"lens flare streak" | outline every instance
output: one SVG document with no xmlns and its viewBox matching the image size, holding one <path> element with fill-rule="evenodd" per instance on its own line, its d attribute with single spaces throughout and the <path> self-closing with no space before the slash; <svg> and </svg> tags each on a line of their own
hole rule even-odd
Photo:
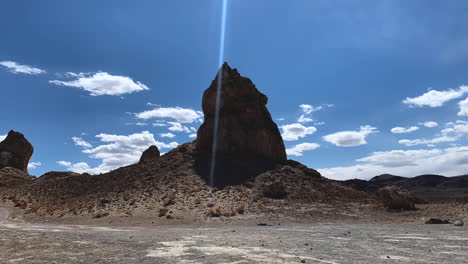
<svg viewBox="0 0 468 264">
<path fill-rule="evenodd" d="M 223 0 L 222 11 L 221 24 L 221 28 L 219 58 L 218 65 L 221 69 L 217 76 L 217 86 L 216 105 L 214 125 L 213 140 L 211 160 L 210 167 L 209 182 L 210 186 L 214 186 L 214 177 L 215 171 L 216 155 L 218 143 L 218 132 L 219 120 L 220 100 L 221 96 L 222 76 L 222 67 L 224 59 L 225 37 L 226 28 L 227 8 L 228 0 Z"/>
</svg>

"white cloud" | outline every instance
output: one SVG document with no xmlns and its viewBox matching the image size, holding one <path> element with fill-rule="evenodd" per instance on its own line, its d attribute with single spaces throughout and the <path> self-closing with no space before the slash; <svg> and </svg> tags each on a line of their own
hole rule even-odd
<svg viewBox="0 0 468 264">
<path fill-rule="evenodd" d="M 468 134 L 468 122 L 466 121 L 458 120 L 455 122 L 450 122 L 446 124 L 446 128 L 441 131 L 442 135 L 451 135 L 460 136 L 463 134 Z"/>
<path fill-rule="evenodd" d="M 298 106 L 302 109 L 302 110 L 305 115 L 308 115 L 312 113 L 313 112 L 315 112 L 320 110 L 324 107 L 321 106 L 315 107 L 311 105 L 307 104 L 302 104 Z"/>
<path fill-rule="evenodd" d="M 174 119 L 178 122 L 183 123 L 192 123 L 198 120 L 203 117 L 203 113 L 199 111 L 196 111 L 192 109 L 183 108 L 179 107 L 159 107 L 161 108 L 156 108 L 152 110 L 142 112 L 136 114 L 136 117 L 140 119 L 163 118 L 170 118 Z"/>
<path fill-rule="evenodd" d="M 365 126 L 361 126 L 359 131 L 342 131 L 327 135 L 323 137 L 324 140 L 337 146 L 346 147 L 358 146 L 362 145 L 367 144 L 366 137 L 370 134 L 378 132 L 377 128 L 367 125 Z"/>
<path fill-rule="evenodd" d="M 161 133 L 160 136 L 164 138 L 173 138 L 177 135 L 175 135 L 171 133 Z"/>
<path fill-rule="evenodd" d="M 434 107 L 440 107 L 444 105 L 444 103 L 462 96 L 466 93 L 468 93 L 468 86 L 460 86 L 458 90 L 451 89 L 444 91 L 431 90 L 427 92 L 420 96 L 412 98 L 407 97 L 402 103 L 415 107 L 421 107 L 425 106 Z"/>
<path fill-rule="evenodd" d="M 315 121 L 311 118 L 304 116 L 306 115 L 301 115 L 298 120 L 299 123 L 305 123 L 312 122 Z"/>
<path fill-rule="evenodd" d="M 10 72 L 15 73 L 31 74 L 34 75 L 43 74 L 47 71 L 37 68 L 26 65 L 21 65 L 15 62 L 11 61 L 0 61 L 0 65 L 1 65 L 7 68 Z"/>
<path fill-rule="evenodd" d="M 399 144 L 402 144 L 406 146 L 426 145 L 432 145 L 440 143 L 453 142 L 459 139 L 457 138 L 459 137 L 442 136 L 431 139 L 417 139 L 411 140 L 405 139 L 399 140 Z"/>
<path fill-rule="evenodd" d="M 156 145 L 160 149 L 166 148 L 168 149 L 178 147 L 178 142 L 165 143 L 156 141 L 151 133 L 147 131 L 142 132 L 129 135 L 122 135 L 106 134 L 102 133 L 96 136 L 98 138 L 105 144 L 89 149 L 82 150 L 92 158 L 101 160 L 101 164 L 96 167 L 92 168 L 85 162 L 72 163 L 68 161 L 58 161 L 60 165 L 65 166 L 68 170 L 80 173 L 87 172 L 93 174 L 103 173 L 114 169 L 134 163 L 138 161 L 143 151 L 152 145 Z"/>
<path fill-rule="evenodd" d="M 79 137 L 72 137 L 72 139 L 77 147 L 78 146 L 85 148 L 91 148 L 92 146 L 91 144 Z"/>
<path fill-rule="evenodd" d="M 189 138 L 197 138 L 197 134 L 195 133 L 191 134 L 190 133 Z"/>
<path fill-rule="evenodd" d="M 163 127 L 168 125 L 164 123 L 163 123 L 153 123 L 152 125 L 156 127 Z"/>
<path fill-rule="evenodd" d="M 315 143 L 302 143 L 288 149 L 286 149 L 286 153 L 291 156 L 301 156 L 303 155 L 302 152 L 316 149 L 320 147 L 320 145 Z"/>
<path fill-rule="evenodd" d="M 28 169 L 35 169 L 43 164 L 40 162 L 29 162 L 28 167 Z"/>
<path fill-rule="evenodd" d="M 171 125 L 171 127 L 167 128 L 171 131 L 178 132 L 183 132 L 190 133 L 191 131 L 191 129 L 187 127 L 182 125 L 181 123 L 175 122 L 169 122 L 167 123 Z"/>
<path fill-rule="evenodd" d="M 79 73 L 80 74 L 73 73 L 69 73 L 69 75 L 75 77 L 75 80 L 69 81 L 50 80 L 49 83 L 58 85 L 74 87 L 82 89 L 89 92 L 91 96 L 109 95 L 118 96 L 125 94 L 147 90 L 150 90 L 147 86 L 137 81 L 138 82 L 133 81 L 130 77 L 116 75 L 112 75 L 106 72 L 98 72 L 93 74 Z"/>
<path fill-rule="evenodd" d="M 442 149 L 420 150 L 395 150 L 384 152 L 377 152 L 373 153 L 367 157 L 357 160 L 364 163 L 347 167 L 325 168 L 317 170 L 324 176 L 333 179 L 342 180 L 355 178 L 364 179 L 369 179 L 375 176 L 387 173 L 402 176 L 411 177 L 424 174 L 439 174 L 448 176 L 452 176 L 465 174 L 468 169 L 468 146 L 457 147 Z"/>
<path fill-rule="evenodd" d="M 463 100 L 458 103 L 460 107 L 460 111 L 458 113 L 459 116 L 468 116 L 468 97 L 464 100 Z"/>
<path fill-rule="evenodd" d="M 306 127 L 304 125 L 297 123 L 293 123 L 295 124 L 284 125 L 280 127 L 284 130 L 283 131 L 282 138 L 286 141 L 294 141 L 311 134 L 315 133 L 317 130 L 314 126 Z"/>
<path fill-rule="evenodd" d="M 391 132 L 394 133 L 398 134 L 405 133 L 410 133 L 418 130 L 420 128 L 416 126 L 413 126 L 408 128 L 400 127 L 395 127 L 391 129 Z"/>
<path fill-rule="evenodd" d="M 430 121 L 426 122 L 420 124 L 426 127 L 429 128 L 437 127 L 438 125 L 438 123 L 433 121 Z"/>
<path fill-rule="evenodd" d="M 4 140 L 7 136 L 8 135 L 0 135 L 0 142 Z"/>
</svg>

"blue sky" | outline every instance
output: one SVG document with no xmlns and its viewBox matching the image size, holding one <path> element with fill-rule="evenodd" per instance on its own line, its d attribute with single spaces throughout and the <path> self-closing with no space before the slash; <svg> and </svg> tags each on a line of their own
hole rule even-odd
<svg viewBox="0 0 468 264">
<path fill-rule="evenodd" d="M 269 97 L 269 109 L 283 134 L 289 157 L 321 171 L 325 176 L 336 179 L 365 178 L 384 173 L 412 176 L 424 173 L 438 173 L 448 175 L 466 174 L 468 170 L 468 85 L 468 7 L 466 1 L 314 1 L 228 0 L 224 60 L 254 82 L 259 90 Z M 0 45 L 0 84 L 2 95 L 0 137 L 13 128 L 25 134 L 35 147 L 30 173 L 38 176 L 50 170 L 70 170 L 98 173 L 135 162 L 146 147 L 156 143 L 164 153 L 177 145 L 193 140 L 194 131 L 200 126 L 201 94 L 209 86 L 217 71 L 219 58 L 222 0 L 128 1 L 17 1 L 0 1 L 1 40 Z"/>
</svg>

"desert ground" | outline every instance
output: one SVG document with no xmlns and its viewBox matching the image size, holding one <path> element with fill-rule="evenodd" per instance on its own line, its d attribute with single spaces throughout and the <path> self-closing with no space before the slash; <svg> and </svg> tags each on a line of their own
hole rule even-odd
<svg viewBox="0 0 468 264">
<path fill-rule="evenodd" d="M 354 223 L 350 221 L 334 222 L 312 222 L 290 223 L 285 219 L 262 219 L 267 223 L 260 223 L 258 219 L 229 224 L 217 222 L 187 225 L 145 225 L 135 226 L 112 224 L 81 225 L 77 224 L 33 223 L 27 222 L 11 208 L 0 208 L 0 263 L 465 263 L 468 258 L 468 228 L 449 225 L 425 225 L 420 223 L 402 224 L 392 224 L 384 223 L 370 224 Z"/>
</svg>

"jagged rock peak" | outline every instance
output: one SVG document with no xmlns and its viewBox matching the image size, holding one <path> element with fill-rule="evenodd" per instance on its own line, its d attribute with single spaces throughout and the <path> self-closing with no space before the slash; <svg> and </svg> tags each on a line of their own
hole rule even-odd
<svg viewBox="0 0 468 264">
<path fill-rule="evenodd" d="M 33 147 L 29 141 L 25 137 L 22 133 L 11 130 L 8 134 L 6 138 L 0 143 L 0 168 L 11 167 L 27 172 L 28 163 L 34 151 Z"/>
<path fill-rule="evenodd" d="M 139 161 L 140 164 L 152 161 L 159 159 L 160 155 L 159 149 L 154 144 L 144 151 Z"/>
<path fill-rule="evenodd" d="M 257 90 L 257 89 L 251 80 L 240 75 L 237 69 L 233 69 L 226 63 L 224 63 L 209 87 L 203 94 L 202 106 L 205 118 L 204 122 L 198 131 L 197 136 L 197 150 L 211 151 L 213 146 L 216 109 L 216 100 L 219 88 L 220 92 L 218 132 L 217 134 L 218 138 L 217 152 L 225 154 L 235 154 L 253 156 L 266 159 L 277 162 L 282 162 L 286 161 L 286 155 L 284 143 L 278 128 L 276 124 L 274 123 L 266 106 L 268 102 L 268 97 Z M 220 87 L 217 86 L 220 80 Z"/>
</svg>

